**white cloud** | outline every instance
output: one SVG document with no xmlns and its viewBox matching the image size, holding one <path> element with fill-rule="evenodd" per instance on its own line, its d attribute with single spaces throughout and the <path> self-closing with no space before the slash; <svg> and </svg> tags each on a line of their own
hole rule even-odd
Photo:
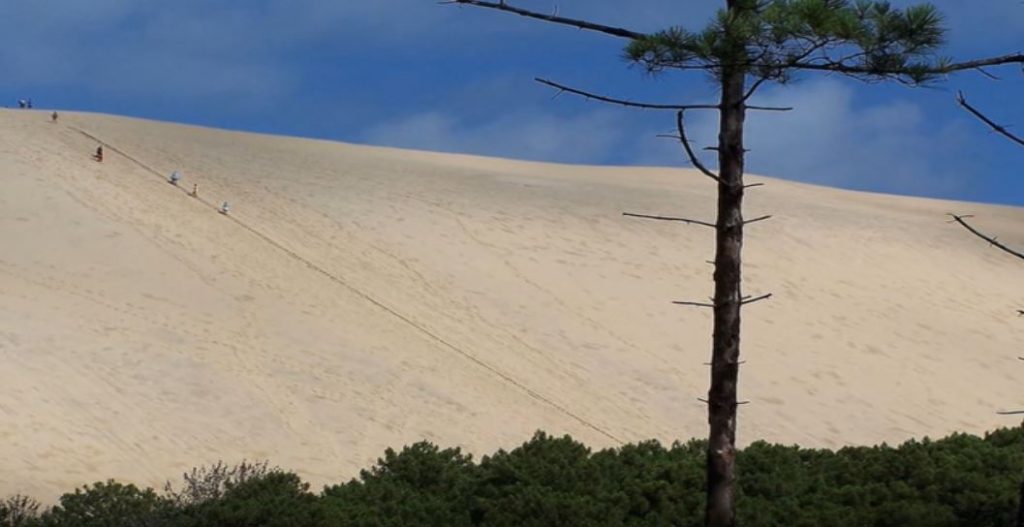
<svg viewBox="0 0 1024 527">
<path fill-rule="evenodd" d="M 750 149 L 747 164 L 748 172 L 850 188 L 868 188 L 889 192 L 936 195 L 949 195 L 962 188 L 969 167 L 963 160 L 967 134 L 955 125 L 935 128 L 926 118 L 920 106 L 907 100 L 895 99 L 876 105 L 858 104 L 851 84 L 831 79 L 820 80 L 769 89 L 756 99 L 755 104 L 795 107 L 790 113 L 750 112 L 746 127 L 746 147 Z M 700 144 L 711 143 L 717 135 L 717 121 L 709 114 L 695 121 L 691 136 Z"/>
<path fill-rule="evenodd" d="M 376 126 L 367 132 L 362 139 L 373 144 L 437 151 L 469 153 L 536 160 L 575 163 L 596 163 L 609 157 L 609 152 L 624 139 L 624 132 L 615 118 L 615 113 L 607 110 L 596 110 L 569 117 L 560 117 L 540 112 L 528 111 L 502 114 L 491 120 L 474 123 L 464 122 L 451 115 L 435 112 L 428 112 Z"/>
</svg>

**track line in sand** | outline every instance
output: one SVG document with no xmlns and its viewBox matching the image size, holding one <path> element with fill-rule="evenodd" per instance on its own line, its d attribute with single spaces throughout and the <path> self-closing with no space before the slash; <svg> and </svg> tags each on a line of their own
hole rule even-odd
<svg viewBox="0 0 1024 527">
<path fill-rule="evenodd" d="M 519 389 L 532 398 L 551 407 L 581 424 L 621 444 L 625 442 L 606 430 L 582 417 L 547 397 L 532 389 L 505 372 L 457 346 L 389 306 L 299 254 L 252 226 L 229 214 L 222 214 L 228 219 L 257 237 L 313 270 L 400 320 L 429 338 L 495 375 L 507 383 Z M 120 155 L 166 182 L 165 175 L 145 163 L 92 134 L 75 126 L 68 125 L 69 128 L 98 143 L 107 149 Z M 192 196 L 185 188 L 175 187 L 181 192 L 212 210 L 220 212 L 216 204 L 197 196 Z"/>
</svg>

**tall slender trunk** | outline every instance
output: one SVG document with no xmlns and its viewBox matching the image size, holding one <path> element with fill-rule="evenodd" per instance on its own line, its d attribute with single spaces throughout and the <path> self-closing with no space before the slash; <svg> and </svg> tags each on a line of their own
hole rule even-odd
<svg viewBox="0 0 1024 527">
<path fill-rule="evenodd" d="M 743 130 L 746 109 L 744 99 L 746 75 L 745 68 L 734 64 L 723 67 L 721 82 L 722 87 L 718 149 L 719 162 L 718 207 L 716 226 L 716 237 L 713 345 L 711 367 L 711 384 L 708 396 L 709 439 L 707 457 L 707 503 L 705 523 L 707 527 L 734 527 L 736 523 L 735 493 L 736 419 L 742 298 L 741 289 L 741 254 L 743 238 L 743 219 L 742 214 L 744 157 Z M 742 50 L 734 50 L 733 61 L 742 55 Z M 729 10 L 735 9 L 734 0 L 729 0 Z"/>
</svg>

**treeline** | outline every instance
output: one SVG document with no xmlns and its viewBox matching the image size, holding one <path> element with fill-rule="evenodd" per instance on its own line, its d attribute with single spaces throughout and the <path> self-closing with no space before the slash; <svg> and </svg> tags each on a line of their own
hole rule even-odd
<svg viewBox="0 0 1024 527">
<path fill-rule="evenodd" d="M 83 487 L 61 497 L 58 505 L 43 511 L 34 500 L 17 496 L 0 503 L 0 527 L 219 526 L 700 526 L 703 518 L 704 442 L 694 441 L 665 447 L 654 441 L 595 452 L 569 437 L 556 438 L 539 433 L 514 451 L 500 451 L 477 462 L 457 449 L 442 449 L 429 443 L 417 443 L 398 452 L 391 450 L 357 478 L 313 492 L 296 474 L 263 464 L 217 465 L 191 471 L 181 482 L 158 491 L 110 481 Z M 742 526 L 1007 527 L 1016 522 L 1020 484 L 1024 476 L 1024 428 L 1001 429 L 982 437 L 958 434 L 939 440 L 910 441 L 899 446 L 854 447 L 831 451 L 756 443 L 739 452 L 739 519 Z"/>
</svg>

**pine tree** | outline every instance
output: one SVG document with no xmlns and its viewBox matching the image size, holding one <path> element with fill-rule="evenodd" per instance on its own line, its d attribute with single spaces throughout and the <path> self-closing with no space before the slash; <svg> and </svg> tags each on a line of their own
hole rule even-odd
<svg viewBox="0 0 1024 527">
<path fill-rule="evenodd" d="M 899 10 L 883 0 L 729 0 L 705 29 L 694 32 L 678 26 L 651 34 L 514 7 L 504 0 L 452 0 L 446 3 L 487 8 L 627 39 L 626 56 L 649 71 L 693 71 L 710 73 L 720 89 L 719 103 L 688 105 L 652 104 L 606 97 L 549 81 L 541 81 L 561 90 L 624 106 L 675 110 L 678 138 L 694 167 L 717 183 L 717 216 L 714 223 L 659 216 L 640 216 L 713 226 L 716 232 L 714 295 L 711 303 L 677 302 L 714 310 L 712 343 L 711 384 L 707 399 L 709 427 L 707 458 L 707 498 L 705 524 L 710 527 L 730 527 L 736 525 L 735 498 L 736 417 L 742 306 L 771 296 L 744 297 L 741 287 L 744 226 L 759 219 L 744 220 L 742 212 L 744 193 L 744 123 L 748 111 L 785 109 L 749 105 L 750 97 L 767 82 L 785 83 L 801 72 L 837 73 L 864 80 L 895 81 L 913 86 L 933 82 L 953 72 L 1014 63 L 1024 63 L 1024 53 L 958 62 L 937 55 L 945 37 L 941 14 L 928 3 Z M 686 137 L 684 113 L 702 110 L 719 111 L 718 170 L 713 172 L 700 161 Z"/>
</svg>

